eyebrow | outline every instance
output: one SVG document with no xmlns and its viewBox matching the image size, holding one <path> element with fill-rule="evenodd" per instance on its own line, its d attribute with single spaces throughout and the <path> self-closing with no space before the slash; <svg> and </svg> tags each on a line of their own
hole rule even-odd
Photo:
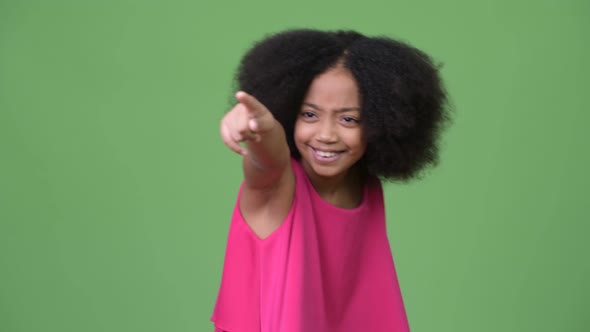
<svg viewBox="0 0 590 332">
<path fill-rule="evenodd" d="M 345 107 L 343 108 L 337 109 L 334 111 L 339 113 L 342 112 L 359 111 L 359 113 L 361 109 L 358 107 Z M 313 108 L 320 111 L 323 111 L 323 109 L 317 105 L 307 102 L 303 102 L 303 105 L 306 106 Z"/>
</svg>

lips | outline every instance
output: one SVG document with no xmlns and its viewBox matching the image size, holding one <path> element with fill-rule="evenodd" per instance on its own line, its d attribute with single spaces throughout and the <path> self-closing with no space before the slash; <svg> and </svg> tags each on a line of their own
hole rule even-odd
<svg viewBox="0 0 590 332">
<path fill-rule="evenodd" d="M 311 147 L 312 153 L 314 157 L 314 159 L 318 161 L 323 163 L 332 162 L 338 160 L 344 151 L 322 150 Z"/>
<path fill-rule="evenodd" d="M 333 157 L 337 155 L 337 153 L 333 152 L 329 152 L 325 151 L 315 150 L 315 153 L 319 155 L 321 157 L 328 158 Z"/>
</svg>

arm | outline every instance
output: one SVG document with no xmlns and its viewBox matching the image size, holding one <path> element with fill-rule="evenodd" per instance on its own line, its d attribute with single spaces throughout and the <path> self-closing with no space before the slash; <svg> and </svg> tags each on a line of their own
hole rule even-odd
<svg viewBox="0 0 590 332">
<path fill-rule="evenodd" d="M 260 238 L 264 238 L 278 227 L 288 213 L 294 196 L 295 180 L 290 161 L 290 154 L 283 127 L 276 120 L 265 106 L 252 96 L 244 92 L 239 92 L 235 95 L 239 103 L 223 117 L 221 124 L 221 135 L 225 144 L 232 150 L 242 155 L 243 160 L 244 182 L 241 199 L 239 205 L 242 215 L 250 227 Z M 244 142 L 247 149 L 240 146 L 239 142 Z"/>
</svg>

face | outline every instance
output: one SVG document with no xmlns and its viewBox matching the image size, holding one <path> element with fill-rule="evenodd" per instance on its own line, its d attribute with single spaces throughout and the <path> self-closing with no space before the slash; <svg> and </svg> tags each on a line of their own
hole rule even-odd
<svg viewBox="0 0 590 332">
<path fill-rule="evenodd" d="M 357 84 L 349 70 L 341 67 L 337 67 L 328 70 L 315 78 L 306 95 L 295 124 L 294 137 L 295 144 L 302 157 L 302 163 L 308 175 L 326 178 L 334 178 L 346 175 L 351 168 L 364 154 L 366 147 L 362 134 L 360 100 Z"/>
</svg>

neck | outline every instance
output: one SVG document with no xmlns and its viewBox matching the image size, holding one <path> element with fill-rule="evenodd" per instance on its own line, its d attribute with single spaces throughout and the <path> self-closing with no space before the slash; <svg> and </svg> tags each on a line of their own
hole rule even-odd
<svg viewBox="0 0 590 332">
<path fill-rule="evenodd" d="M 364 185 L 365 181 L 365 177 L 360 171 L 357 166 L 353 167 L 347 172 L 336 177 L 322 177 L 310 172 L 306 172 L 315 190 L 322 199 L 335 206 L 343 208 L 355 208 L 362 202 Z"/>
</svg>

